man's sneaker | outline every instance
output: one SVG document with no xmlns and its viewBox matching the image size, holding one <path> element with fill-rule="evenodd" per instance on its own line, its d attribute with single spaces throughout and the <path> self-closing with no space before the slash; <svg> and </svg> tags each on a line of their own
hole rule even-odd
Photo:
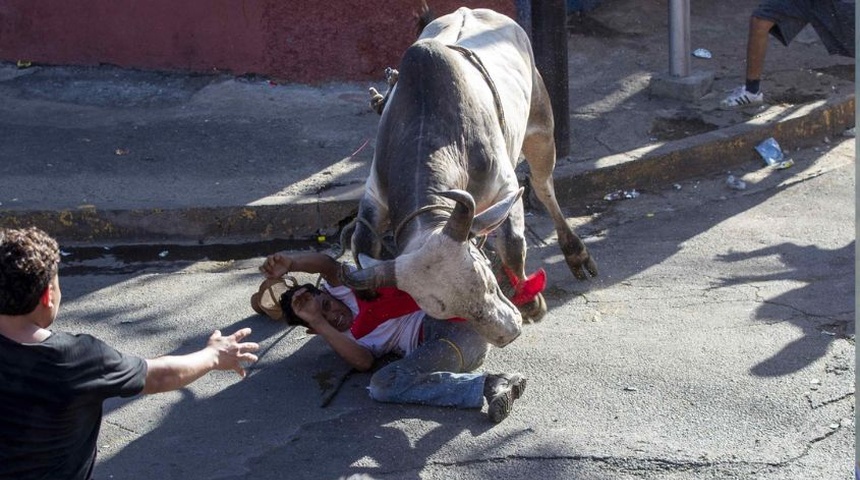
<svg viewBox="0 0 860 480">
<path fill-rule="evenodd" d="M 745 86 L 740 86 L 732 91 L 730 95 L 725 98 L 721 103 L 721 108 L 733 108 L 761 104 L 763 103 L 763 94 L 762 90 L 757 93 L 752 93 L 746 90 Z"/>
<path fill-rule="evenodd" d="M 486 377 L 484 388 L 484 395 L 488 403 L 488 415 L 491 421 L 495 423 L 501 422 L 510 414 L 515 400 L 521 397 L 526 387 L 526 383 L 527 379 L 518 374 L 491 374 Z"/>
</svg>

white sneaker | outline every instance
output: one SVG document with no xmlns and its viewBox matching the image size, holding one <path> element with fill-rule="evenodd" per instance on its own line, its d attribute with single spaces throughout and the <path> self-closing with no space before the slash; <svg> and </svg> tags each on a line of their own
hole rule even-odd
<svg viewBox="0 0 860 480">
<path fill-rule="evenodd" d="M 762 90 L 757 93 L 752 93 L 746 90 L 745 86 L 740 86 L 732 91 L 730 95 L 725 98 L 721 103 L 721 108 L 729 108 L 744 107 L 752 105 L 763 104 L 763 94 Z"/>
</svg>

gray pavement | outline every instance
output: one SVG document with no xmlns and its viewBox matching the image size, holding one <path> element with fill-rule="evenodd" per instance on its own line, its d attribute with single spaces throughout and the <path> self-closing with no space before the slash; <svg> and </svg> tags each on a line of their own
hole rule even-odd
<svg viewBox="0 0 860 480">
<path fill-rule="evenodd" d="M 254 314 L 247 302 L 262 278 L 257 269 L 267 251 L 261 248 L 254 256 L 179 261 L 173 255 L 132 262 L 113 259 L 108 251 L 91 258 L 71 248 L 60 272 L 64 303 L 54 329 L 95 334 L 123 351 L 144 356 L 189 352 L 200 347 L 214 328 L 229 332 L 248 326 L 261 346 L 260 358 L 243 381 L 231 372 L 214 372 L 179 392 L 107 401 L 95 474 L 96 479 L 400 480 L 497 479 L 583 480 L 847 480 L 852 477 L 855 383 L 855 140 L 844 139 L 791 153 L 796 165 L 783 171 L 753 166 L 731 171 L 748 185 L 743 191 L 728 188 L 724 173 L 690 180 L 633 199 L 615 202 L 592 214 L 571 217 L 601 267 L 601 276 L 586 282 L 575 281 L 563 261 L 548 216 L 528 215 L 529 269 L 546 268 L 548 313 L 542 322 L 525 326 L 522 336 L 505 348 L 490 351 L 485 371 L 519 371 L 529 378 L 528 389 L 505 421 L 495 426 L 479 411 L 376 403 L 367 396 L 368 374 L 352 374 L 324 409 L 323 400 L 347 367 L 321 340 Z"/>
<path fill-rule="evenodd" d="M 280 85 L 267 79 L 121 70 L 107 66 L 91 67 L 38 66 L 25 69 L 0 63 L 0 226 L 37 224 L 68 245 L 148 243 L 219 244 L 280 239 L 303 240 L 334 236 L 354 211 L 373 152 L 377 118 L 367 107 L 367 88 L 378 83 Z M 688 177 L 720 172 L 759 160 L 753 147 L 763 139 L 774 136 L 787 151 L 839 138 L 854 124 L 854 60 L 829 56 L 813 32 L 804 32 L 788 49 L 771 41 L 763 86 L 769 103 L 765 107 L 727 112 L 716 109 L 719 100 L 742 81 L 747 20 L 755 0 L 692 1 L 692 47 L 709 49 L 712 59 L 693 58 L 693 69 L 714 72 L 713 90 L 695 103 L 657 97 L 648 94 L 649 79 L 668 70 L 667 6 L 662 2 L 607 1 L 584 17 L 571 17 L 569 48 L 571 155 L 558 161 L 556 181 L 563 208 L 574 213 L 601 201 L 605 194 L 620 189 L 656 190 Z"/>
</svg>

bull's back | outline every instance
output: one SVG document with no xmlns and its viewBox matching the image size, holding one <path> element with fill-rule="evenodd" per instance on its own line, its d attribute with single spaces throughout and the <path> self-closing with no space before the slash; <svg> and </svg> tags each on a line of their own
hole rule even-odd
<svg viewBox="0 0 860 480">
<path fill-rule="evenodd" d="M 519 156 L 529 113 L 534 68 L 531 47 L 524 31 L 510 18 L 490 10 L 461 8 L 453 13 L 439 18 L 427 25 L 418 40 L 405 51 L 399 66 L 400 76 L 380 119 L 373 173 L 368 183 L 368 193 L 388 203 L 395 224 L 400 209 L 408 210 L 424 201 L 418 198 L 427 192 L 455 188 L 470 190 L 481 208 L 499 197 L 501 179 L 514 178 L 513 167 Z M 474 52 L 491 77 L 491 83 L 484 77 L 479 67 L 449 45 L 458 45 Z M 496 88 L 505 120 L 506 130 L 501 137 L 499 114 L 490 83 Z M 409 189 L 398 188 L 396 184 L 409 184 Z"/>
<path fill-rule="evenodd" d="M 518 158 L 531 106 L 534 82 L 536 76 L 532 48 L 526 32 L 512 19 L 504 15 L 488 9 L 471 9 L 462 6 L 456 11 L 441 17 L 428 24 L 422 32 L 420 39 L 433 39 L 445 44 L 462 46 L 474 52 L 488 72 L 501 98 L 503 113 L 509 128 L 506 134 L 509 154 L 514 162 Z M 484 80 L 472 64 L 467 69 L 472 76 L 472 83 L 481 84 Z"/>
<path fill-rule="evenodd" d="M 531 91 L 531 82 L 534 60 L 531 45 L 526 32 L 511 18 L 489 9 L 471 9 L 463 6 L 456 11 L 435 20 L 426 26 L 419 39 L 432 38 L 444 44 L 457 45 L 470 49 L 477 54 L 496 82 L 504 83 L 505 78 L 516 77 L 522 80 L 518 89 L 527 93 Z"/>
</svg>

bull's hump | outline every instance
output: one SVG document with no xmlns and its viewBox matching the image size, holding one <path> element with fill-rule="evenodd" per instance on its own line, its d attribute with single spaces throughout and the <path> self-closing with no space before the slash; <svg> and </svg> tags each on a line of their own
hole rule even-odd
<svg viewBox="0 0 860 480">
<path fill-rule="evenodd" d="M 489 9 L 471 9 L 467 7 L 460 7 L 459 9 L 432 22 L 424 29 L 420 38 L 435 38 L 443 43 L 452 44 L 459 44 L 462 39 L 486 32 L 498 30 L 505 27 L 514 27 L 518 24 L 506 16 Z"/>
</svg>

